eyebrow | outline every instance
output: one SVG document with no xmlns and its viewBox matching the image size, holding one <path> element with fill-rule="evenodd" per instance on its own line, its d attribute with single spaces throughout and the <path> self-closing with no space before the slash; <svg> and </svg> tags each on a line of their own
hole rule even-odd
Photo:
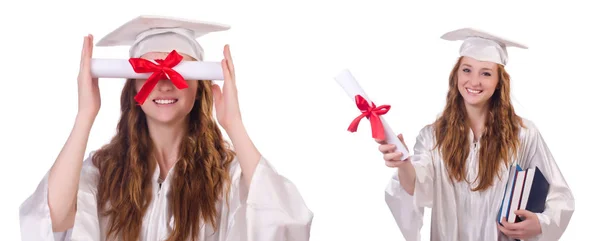
<svg viewBox="0 0 600 241">
<path fill-rule="evenodd" d="M 462 64 L 462 66 L 464 66 L 472 68 L 472 66 L 468 64 Z M 491 71 L 493 70 L 489 68 L 482 68 L 482 70 L 486 70 Z"/>
</svg>

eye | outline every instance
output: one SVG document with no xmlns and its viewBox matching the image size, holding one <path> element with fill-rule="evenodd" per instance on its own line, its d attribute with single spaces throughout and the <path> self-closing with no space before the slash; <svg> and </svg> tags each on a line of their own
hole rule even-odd
<svg viewBox="0 0 600 241">
<path fill-rule="evenodd" d="M 491 76 L 491 73 L 487 72 L 484 72 L 483 75 L 489 77 Z"/>
<path fill-rule="evenodd" d="M 471 69 L 465 68 L 461 71 L 468 73 L 472 70 L 469 70 Z"/>
</svg>

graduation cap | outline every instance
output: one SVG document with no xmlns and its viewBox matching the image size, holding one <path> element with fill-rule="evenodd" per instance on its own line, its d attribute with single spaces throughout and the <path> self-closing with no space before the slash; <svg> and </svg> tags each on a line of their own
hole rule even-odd
<svg viewBox="0 0 600 241">
<path fill-rule="evenodd" d="M 497 63 L 505 66 L 508 61 L 508 56 L 507 47 L 515 47 L 525 49 L 529 48 L 523 44 L 477 29 L 471 28 L 463 28 L 448 32 L 441 36 L 442 39 L 453 41 L 461 40 L 463 43 L 460 48 L 459 52 L 460 56 L 465 56 L 473 58 L 480 61 L 485 61 Z"/>
<path fill-rule="evenodd" d="M 142 88 L 141 95 L 135 98 L 140 104 L 144 101 L 145 97 L 159 79 L 169 78 L 178 88 L 186 88 L 185 80 L 224 80 L 223 74 L 220 62 L 204 62 L 204 49 L 196 39 L 210 33 L 228 30 L 230 26 L 223 24 L 170 17 L 142 15 L 131 20 L 120 26 L 99 40 L 96 45 L 101 47 L 120 46 L 129 46 L 129 59 L 92 59 L 91 64 L 92 77 L 106 78 L 148 79 L 149 90 Z M 164 60 L 147 60 L 140 57 L 149 52 L 164 52 L 169 54 Z M 195 61 L 183 61 L 182 53 L 193 57 Z"/>
<path fill-rule="evenodd" d="M 210 33 L 228 30 L 230 26 L 222 24 L 209 22 L 184 19 L 171 17 L 142 15 L 127 22 L 114 30 L 102 38 L 95 46 L 130 46 L 130 57 L 139 57 L 144 54 L 150 52 L 170 52 L 175 49 L 177 52 L 186 54 L 200 61 L 204 60 L 204 52 L 202 46 L 195 40 L 198 38 Z"/>
</svg>

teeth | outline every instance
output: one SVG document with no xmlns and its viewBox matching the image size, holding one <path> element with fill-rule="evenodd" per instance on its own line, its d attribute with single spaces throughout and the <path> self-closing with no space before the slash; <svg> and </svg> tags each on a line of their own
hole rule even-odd
<svg viewBox="0 0 600 241">
<path fill-rule="evenodd" d="M 155 103 L 160 104 L 171 104 L 176 102 L 176 100 L 154 100 Z"/>
<path fill-rule="evenodd" d="M 475 90 L 467 88 L 467 91 L 470 93 L 478 94 L 482 92 L 482 90 Z"/>
</svg>

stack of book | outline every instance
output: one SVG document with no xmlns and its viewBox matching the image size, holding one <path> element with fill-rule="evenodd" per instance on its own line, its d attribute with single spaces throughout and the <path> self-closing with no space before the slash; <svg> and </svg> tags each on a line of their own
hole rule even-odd
<svg viewBox="0 0 600 241">
<path fill-rule="evenodd" d="M 506 185 L 504 195 L 497 219 L 499 224 L 504 217 L 510 223 L 522 222 L 521 218 L 516 215 L 514 211 L 525 209 L 534 213 L 542 213 L 545 208 L 545 204 L 549 189 L 549 183 L 539 169 L 535 167 L 523 170 L 519 165 L 514 165 L 510 168 L 508 180 Z"/>
</svg>

